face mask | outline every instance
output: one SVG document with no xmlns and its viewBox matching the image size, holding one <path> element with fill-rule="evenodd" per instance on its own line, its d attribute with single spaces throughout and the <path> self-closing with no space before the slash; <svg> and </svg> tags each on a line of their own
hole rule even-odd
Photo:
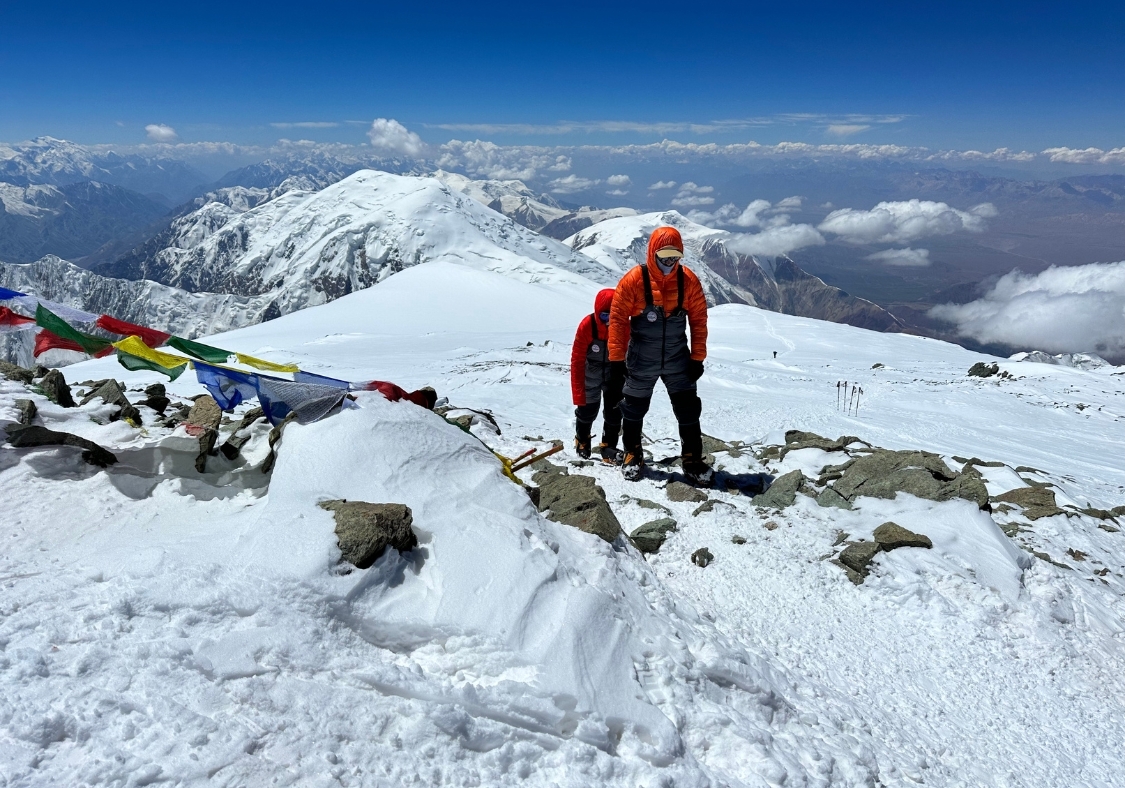
<svg viewBox="0 0 1125 788">
<path fill-rule="evenodd" d="M 610 317 L 610 312 L 607 311 L 599 313 L 599 318 L 602 323 L 608 325 Z"/>
<path fill-rule="evenodd" d="M 665 275 L 671 274 L 670 273 L 678 261 L 677 259 L 673 258 L 666 261 L 666 260 L 660 258 L 656 258 L 657 265 Z"/>
</svg>

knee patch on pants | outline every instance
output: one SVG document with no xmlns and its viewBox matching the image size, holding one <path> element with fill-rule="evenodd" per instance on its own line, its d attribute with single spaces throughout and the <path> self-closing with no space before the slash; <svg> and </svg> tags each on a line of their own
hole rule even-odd
<svg viewBox="0 0 1125 788">
<path fill-rule="evenodd" d="M 695 390 L 678 392 L 669 396 L 673 411 L 679 424 L 684 425 L 698 424 L 702 409 L 701 401 Z"/>
<path fill-rule="evenodd" d="M 620 407 L 621 416 L 624 420 L 637 422 L 642 421 L 648 410 L 651 402 L 651 397 L 638 397 L 627 394 L 623 397 Z"/>
</svg>

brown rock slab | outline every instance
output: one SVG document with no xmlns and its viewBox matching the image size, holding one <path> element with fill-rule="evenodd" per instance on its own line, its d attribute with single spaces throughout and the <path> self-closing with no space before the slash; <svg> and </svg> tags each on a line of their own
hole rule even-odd
<svg viewBox="0 0 1125 788">
<path fill-rule="evenodd" d="M 868 566 L 875 556 L 881 549 L 880 545 L 876 542 L 852 542 L 847 544 L 838 557 L 840 562 L 846 567 L 864 576 L 868 574 Z"/>
<path fill-rule="evenodd" d="M 335 530 L 342 559 L 361 569 L 368 568 L 383 555 L 389 546 L 403 553 L 414 549 L 418 543 L 416 534 L 412 531 L 412 511 L 406 505 L 393 503 L 371 503 L 359 501 L 329 500 L 318 503 L 321 508 L 333 513 L 336 525 Z"/>
<path fill-rule="evenodd" d="M 892 522 L 886 522 L 876 528 L 873 535 L 875 540 L 883 551 L 887 551 L 902 547 L 932 548 L 932 542 L 927 536 L 915 533 Z"/>
<path fill-rule="evenodd" d="M 16 408 L 19 413 L 19 424 L 24 425 L 28 425 L 32 424 L 37 414 L 37 408 L 33 400 L 27 399 L 16 399 L 15 404 Z"/>
<path fill-rule="evenodd" d="M 605 498 L 604 490 L 598 485 L 593 477 L 563 473 L 547 470 L 534 473 L 533 482 L 539 486 L 539 511 L 549 511 L 549 519 L 577 528 L 612 543 L 621 531 L 620 524 Z"/>
<path fill-rule="evenodd" d="M 1015 504 L 1023 508 L 1023 515 L 1033 521 L 1041 518 L 1065 513 L 1057 505 L 1054 492 L 1046 487 L 1032 487 L 1017 488 L 996 496 L 995 500 Z"/>
<path fill-rule="evenodd" d="M 702 491 L 683 482 L 677 481 L 673 481 L 668 484 L 665 491 L 669 500 L 676 502 L 686 502 L 701 503 L 708 500 L 708 496 Z"/>
</svg>

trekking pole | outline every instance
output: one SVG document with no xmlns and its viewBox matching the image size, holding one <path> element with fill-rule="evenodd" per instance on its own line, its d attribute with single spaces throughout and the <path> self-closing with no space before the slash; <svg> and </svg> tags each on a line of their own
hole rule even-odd
<svg viewBox="0 0 1125 788">
<path fill-rule="evenodd" d="M 848 413 L 850 416 L 852 401 L 854 400 L 857 390 L 857 385 L 853 383 L 849 397 L 848 408 Z"/>
<path fill-rule="evenodd" d="M 855 415 L 858 417 L 858 413 L 860 402 L 861 397 L 864 392 L 863 391 L 862 387 L 860 387 L 856 399 Z"/>
<path fill-rule="evenodd" d="M 836 385 L 837 391 L 837 410 L 839 410 L 841 402 L 841 397 L 840 393 L 841 381 L 838 380 Z"/>
</svg>

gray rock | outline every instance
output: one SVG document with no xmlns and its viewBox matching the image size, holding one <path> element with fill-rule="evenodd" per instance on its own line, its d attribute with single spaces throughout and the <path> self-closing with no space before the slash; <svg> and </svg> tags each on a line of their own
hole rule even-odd
<svg viewBox="0 0 1125 788">
<path fill-rule="evenodd" d="M 242 448 L 250 439 L 248 428 L 258 420 L 265 417 L 262 407 L 255 407 L 246 413 L 229 437 L 220 447 L 220 452 L 229 460 L 233 460 L 238 457 Z"/>
<path fill-rule="evenodd" d="M 1048 488 L 1035 486 L 1033 487 L 1017 488 L 996 496 L 995 500 L 1015 504 L 1021 506 L 1025 517 L 1033 521 L 1043 517 L 1047 517 L 1066 513 L 1057 506 L 1054 492 Z"/>
<path fill-rule="evenodd" d="M 839 556 L 839 561 L 846 567 L 865 577 L 868 573 L 870 563 L 881 548 L 877 542 L 852 542 L 847 544 Z"/>
<path fill-rule="evenodd" d="M 389 546 L 401 552 L 409 552 L 418 545 L 417 537 L 412 528 L 412 513 L 409 507 L 402 504 L 378 504 L 359 501 L 329 500 L 318 503 L 321 508 L 333 513 L 335 521 L 335 532 L 341 552 L 341 559 L 361 569 L 368 568 L 380 558 Z"/>
<path fill-rule="evenodd" d="M 949 469 L 938 455 L 921 451 L 894 451 L 878 449 L 867 455 L 859 457 L 847 467 L 842 476 L 817 498 L 821 505 L 847 508 L 859 496 L 893 499 L 900 491 L 928 500 L 943 501 L 959 497 L 975 502 L 979 508 L 987 510 L 989 506 L 987 490 L 979 473 L 972 468 L 960 474 Z M 848 503 L 845 507 L 839 499 Z"/>
<path fill-rule="evenodd" d="M 752 503 L 757 506 L 781 509 L 791 505 L 795 502 L 796 493 L 806 486 L 806 479 L 800 470 L 794 470 L 776 479 L 764 493 L 753 497 Z"/>
<path fill-rule="evenodd" d="M 166 396 L 166 386 L 162 383 L 155 383 L 149 385 L 144 389 L 144 393 L 148 396 Z"/>
<path fill-rule="evenodd" d="M 6 361 L 0 360 L 0 374 L 11 380 L 27 384 L 31 384 L 34 378 L 34 374 L 32 370 L 26 369 Z"/>
<path fill-rule="evenodd" d="M 702 448 L 704 454 L 713 454 L 719 452 L 729 452 L 732 448 L 731 444 L 710 435 L 702 434 Z"/>
<path fill-rule="evenodd" d="M 873 537 L 883 551 L 888 551 L 902 547 L 932 548 L 932 542 L 927 536 L 915 533 L 892 522 L 886 522 L 877 527 L 874 531 Z"/>
<path fill-rule="evenodd" d="M 990 365 L 983 362 L 976 362 L 968 371 L 968 375 L 985 378 L 995 375 L 1000 371 L 997 362 Z"/>
<path fill-rule="evenodd" d="M 656 553 L 666 540 L 669 533 L 678 529 L 675 519 L 668 518 L 662 518 L 644 524 L 635 529 L 630 536 L 630 541 L 643 553 Z"/>
<path fill-rule="evenodd" d="M 284 428 L 290 423 L 296 419 L 296 412 L 290 412 L 280 424 L 274 426 L 271 430 L 268 437 L 269 451 L 267 456 L 263 461 L 261 467 L 261 471 L 266 474 L 270 473 L 276 462 L 278 447 L 282 439 Z"/>
<path fill-rule="evenodd" d="M 705 547 L 696 550 L 691 556 L 691 562 L 702 568 L 707 567 L 714 559 L 714 555 Z"/>
<path fill-rule="evenodd" d="M 608 542 L 613 542 L 621 531 L 620 523 L 607 502 L 603 489 L 590 476 L 561 474 L 551 471 L 540 471 L 533 475 L 533 480 L 539 487 L 540 492 L 539 511 L 550 511 L 548 518 L 597 536 Z"/>
<path fill-rule="evenodd" d="M 862 442 L 857 436 L 842 436 L 834 440 L 828 439 L 814 433 L 797 430 L 790 430 L 785 433 L 786 446 L 779 448 L 779 458 L 783 459 L 791 451 L 809 448 L 815 448 L 827 451 L 843 451 L 845 447 L 853 443 Z"/>
<path fill-rule="evenodd" d="M 136 403 L 150 408 L 163 416 L 167 408 L 170 403 L 170 399 L 166 396 L 156 395 L 151 395 Z"/>
<path fill-rule="evenodd" d="M 715 507 L 721 505 L 726 506 L 732 509 L 737 509 L 734 505 L 728 502 L 719 500 L 712 499 L 703 503 L 692 512 L 693 517 L 714 511 Z"/>
<path fill-rule="evenodd" d="M 114 405 L 120 408 L 111 420 L 124 419 L 130 421 L 138 426 L 142 423 L 140 413 L 128 400 L 121 385 L 115 380 L 110 379 L 102 382 L 85 396 L 80 404 L 84 406 L 95 398 L 100 398 L 107 404 Z"/>
<path fill-rule="evenodd" d="M 68 408 L 76 407 L 70 388 L 61 372 L 56 369 L 51 369 L 38 383 L 40 389 L 48 399 L 61 407 Z"/>
<path fill-rule="evenodd" d="M 732 535 L 731 541 L 733 544 L 740 545 L 746 544 L 746 539 L 740 535 Z"/>
<path fill-rule="evenodd" d="M 41 426 L 33 425 L 9 425 L 6 429 L 8 442 L 15 448 L 28 448 L 44 446 L 70 446 L 82 449 L 82 459 L 89 464 L 101 467 L 106 467 L 117 462 L 115 455 L 92 441 L 69 433 L 53 431 Z"/>
<path fill-rule="evenodd" d="M 662 505 L 647 499 L 634 499 L 635 503 L 641 508 L 653 510 L 658 510 L 670 514 L 671 510 Z"/>
<path fill-rule="evenodd" d="M 185 427 L 189 435 L 199 438 L 199 450 L 195 463 L 196 470 L 201 473 L 205 472 L 207 457 L 214 452 L 218 436 L 218 428 L 222 419 L 222 412 L 216 401 L 210 395 L 204 395 L 196 399 L 184 421 Z"/>
<path fill-rule="evenodd" d="M 866 576 L 867 575 L 856 571 L 842 562 L 837 558 L 832 558 L 831 563 L 839 567 L 845 571 L 846 575 L 851 582 L 856 585 L 861 585 L 864 581 Z"/>
<path fill-rule="evenodd" d="M 16 399 L 15 405 L 19 413 L 19 424 L 24 425 L 28 425 L 32 424 L 37 414 L 37 408 L 33 400 L 27 399 Z"/>
<path fill-rule="evenodd" d="M 844 509 L 853 509 L 851 502 L 836 492 L 832 487 L 828 487 L 819 494 L 816 499 L 818 504 L 823 507 L 832 507 Z"/>
<path fill-rule="evenodd" d="M 708 500 L 708 496 L 702 491 L 683 482 L 677 481 L 673 481 L 668 484 L 666 488 L 666 492 L 668 499 L 674 502 L 692 502 L 699 503 Z"/>
<path fill-rule="evenodd" d="M 37 365 L 34 371 L 34 378 L 37 379 L 41 378 L 48 374 L 50 370 L 46 367 L 42 365 Z"/>
</svg>

